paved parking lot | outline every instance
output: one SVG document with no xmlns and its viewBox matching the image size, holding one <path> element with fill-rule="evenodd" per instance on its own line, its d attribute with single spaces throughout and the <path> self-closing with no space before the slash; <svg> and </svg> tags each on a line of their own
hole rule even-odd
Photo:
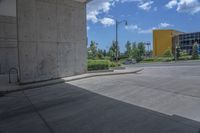
<svg viewBox="0 0 200 133">
<path fill-rule="evenodd" d="M 184 65 L 180 66 L 176 65 L 153 65 L 148 67 L 140 65 L 141 66 L 131 66 L 127 69 L 132 69 L 136 67 L 145 67 L 144 71 L 136 74 L 113 76 L 97 77 L 79 80 L 67 83 L 59 84 L 13 93 L 0 98 L 0 133 L 85 133 L 145 133 L 149 132 L 156 133 L 199 133 L 200 123 L 200 65 Z"/>
<path fill-rule="evenodd" d="M 170 115 L 179 115 L 191 119 L 195 120 L 200 121 L 200 62 L 191 64 L 186 63 L 182 64 L 179 63 L 175 64 L 164 64 L 142 65 L 130 66 L 129 69 L 136 67 L 143 67 L 144 71 L 138 74 L 134 75 L 126 75 L 105 77 L 101 77 L 72 82 L 72 84 L 86 89 L 96 93 L 126 102 L 135 105 Z"/>
</svg>

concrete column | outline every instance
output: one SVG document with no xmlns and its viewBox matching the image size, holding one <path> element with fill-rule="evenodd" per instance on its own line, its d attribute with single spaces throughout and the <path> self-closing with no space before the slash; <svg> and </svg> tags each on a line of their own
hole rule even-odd
<svg viewBox="0 0 200 133">
<path fill-rule="evenodd" d="M 83 3 L 71 0 L 30 0 L 32 1 L 24 0 L 17 0 L 17 9 L 18 31 L 19 57 L 20 76 L 22 83 L 53 79 L 61 77 L 70 76 L 86 72 L 87 45 L 86 44 L 86 8 L 85 3 Z"/>
</svg>

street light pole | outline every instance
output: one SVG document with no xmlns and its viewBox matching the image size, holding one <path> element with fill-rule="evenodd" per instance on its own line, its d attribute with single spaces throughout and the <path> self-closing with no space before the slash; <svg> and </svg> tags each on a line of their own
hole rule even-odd
<svg viewBox="0 0 200 133">
<path fill-rule="evenodd" d="M 179 47 L 179 34 L 177 37 L 177 40 L 175 44 L 175 62 L 177 62 L 177 43 Z"/>
<path fill-rule="evenodd" d="M 115 55 L 116 59 L 116 62 L 118 62 L 118 25 L 119 23 L 116 18 L 116 54 L 115 52 L 116 56 Z"/>
<path fill-rule="evenodd" d="M 129 25 L 128 24 L 126 20 L 120 21 L 119 22 L 116 18 L 116 43 L 115 41 L 116 45 L 116 54 L 115 52 L 116 56 L 116 62 L 118 62 L 118 46 L 119 48 L 118 43 L 118 28 L 119 24 L 123 23 L 124 21 L 125 25 Z"/>
</svg>

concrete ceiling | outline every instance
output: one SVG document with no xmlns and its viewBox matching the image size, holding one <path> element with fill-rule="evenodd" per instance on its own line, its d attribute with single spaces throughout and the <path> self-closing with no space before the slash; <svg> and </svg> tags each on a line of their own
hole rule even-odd
<svg viewBox="0 0 200 133">
<path fill-rule="evenodd" d="M 74 0 L 76 1 L 85 3 L 83 2 L 90 2 L 92 0 Z"/>
</svg>

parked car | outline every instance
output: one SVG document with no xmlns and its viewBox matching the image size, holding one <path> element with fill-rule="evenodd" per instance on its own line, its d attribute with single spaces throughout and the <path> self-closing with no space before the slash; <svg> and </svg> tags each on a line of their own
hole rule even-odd
<svg viewBox="0 0 200 133">
<path fill-rule="evenodd" d="M 127 60 L 123 62 L 123 64 L 128 65 L 132 64 L 136 64 L 136 60 L 134 59 L 127 59 Z"/>
</svg>

